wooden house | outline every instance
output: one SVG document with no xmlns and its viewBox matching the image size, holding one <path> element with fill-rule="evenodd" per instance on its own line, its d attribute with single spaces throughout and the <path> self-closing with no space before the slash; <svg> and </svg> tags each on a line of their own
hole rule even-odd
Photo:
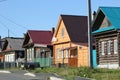
<svg viewBox="0 0 120 80">
<path fill-rule="evenodd" d="M 22 48 L 23 40 L 25 40 L 23 38 L 16 38 L 16 37 L 7 37 L 7 38 L 5 38 L 5 42 L 4 41 L 3 48 L 2 48 L 2 52 L 1 52 L 4 57 L 4 61 L 5 63 L 16 63 L 16 62 L 24 62 L 24 49 Z M 10 65 L 8 67 L 10 67 Z M 19 60 L 21 60 L 19 61 Z M 16 67 L 14 66 L 14 67 Z M 15 64 L 14 65 L 15 65 Z M 7 67 L 7 66 L 6 67 Z M 12 66 L 11 66 L 12 67 Z"/>
<path fill-rule="evenodd" d="M 5 42 L 5 38 L 1 39 L 1 36 L 0 38 L 0 62 L 3 62 L 4 60 L 4 55 L 2 54 L 2 50 L 4 42 Z"/>
<path fill-rule="evenodd" d="M 97 63 L 99 68 L 119 68 L 120 66 L 120 53 L 119 55 L 120 51 L 120 7 L 99 7 L 98 11 L 93 22 L 92 28 L 93 26 L 93 32 L 92 32 L 95 39 L 96 45 L 97 57 L 96 55 L 97 59 Z"/>
<path fill-rule="evenodd" d="M 51 40 L 52 40 L 53 33 L 50 31 L 35 30 L 28 30 L 26 34 L 25 35 L 25 36 L 23 44 L 24 49 L 25 47 L 26 61 L 29 62 L 33 62 L 31 63 L 38 62 L 40 65 L 40 67 L 46 67 L 51 65 L 52 50 Z"/>
<path fill-rule="evenodd" d="M 88 66 L 89 62 L 88 61 L 88 44 L 87 31 L 88 33 L 87 28 L 87 16 L 83 16 L 67 15 L 60 15 L 57 26 L 56 25 L 56 29 L 52 39 L 53 48 L 54 58 L 54 64 L 58 66 L 61 66 L 61 64 L 67 65 L 68 66 L 73 67 Z"/>
</svg>

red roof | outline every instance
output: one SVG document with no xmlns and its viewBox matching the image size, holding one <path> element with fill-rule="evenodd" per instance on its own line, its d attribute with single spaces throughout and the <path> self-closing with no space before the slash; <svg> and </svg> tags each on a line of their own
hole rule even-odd
<svg viewBox="0 0 120 80">
<path fill-rule="evenodd" d="M 52 36 L 53 36 L 52 32 L 51 31 L 47 31 L 33 30 L 28 30 L 28 33 L 30 37 L 31 38 L 33 43 L 36 44 L 50 45 L 51 45 Z"/>
</svg>

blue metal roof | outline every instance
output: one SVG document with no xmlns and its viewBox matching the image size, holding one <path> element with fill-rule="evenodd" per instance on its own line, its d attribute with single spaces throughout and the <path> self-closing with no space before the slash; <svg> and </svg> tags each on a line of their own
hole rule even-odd
<svg viewBox="0 0 120 80">
<path fill-rule="evenodd" d="M 120 7 L 100 7 L 99 9 L 101 10 L 110 22 L 112 25 L 113 26 L 104 27 L 106 28 L 100 28 L 100 29 L 93 32 L 93 34 L 96 33 L 102 32 L 115 29 L 120 29 Z"/>
<path fill-rule="evenodd" d="M 91 33 L 94 33 L 92 34 L 103 32 L 112 30 L 119 29 L 114 27 L 115 26 L 108 26 L 110 27 L 101 28 Z"/>
</svg>

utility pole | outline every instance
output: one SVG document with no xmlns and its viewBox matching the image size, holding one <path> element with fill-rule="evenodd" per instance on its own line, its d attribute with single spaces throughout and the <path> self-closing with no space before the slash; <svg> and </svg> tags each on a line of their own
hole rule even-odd
<svg viewBox="0 0 120 80">
<path fill-rule="evenodd" d="M 92 69 L 93 67 L 93 65 L 92 56 L 93 58 L 92 53 L 92 28 L 91 23 L 92 25 L 91 20 L 92 22 L 91 17 L 91 0 L 88 0 L 88 46 L 89 60 L 89 65 Z"/>
<path fill-rule="evenodd" d="M 10 33 L 9 32 L 10 32 L 8 28 L 8 38 L 9 36 L 10 38 Z"/>
</svg>

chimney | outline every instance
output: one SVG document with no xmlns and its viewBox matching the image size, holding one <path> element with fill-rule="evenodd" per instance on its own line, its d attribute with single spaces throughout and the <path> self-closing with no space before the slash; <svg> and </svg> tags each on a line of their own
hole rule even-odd
<svg viewBox="0 0 120 80">
<path fill-rule="evenodd" d="M 97 11 L 94 11 L 92 17 L 92 22 L 95 18 L 97 13 L 95 12 Z"/>
<path fill-rule="evenodd" d="M 55 30 L 54 26 L 53 28 L 52 26 L 52 31 L 51 31 L 54 35 Z"/>
</svg>

